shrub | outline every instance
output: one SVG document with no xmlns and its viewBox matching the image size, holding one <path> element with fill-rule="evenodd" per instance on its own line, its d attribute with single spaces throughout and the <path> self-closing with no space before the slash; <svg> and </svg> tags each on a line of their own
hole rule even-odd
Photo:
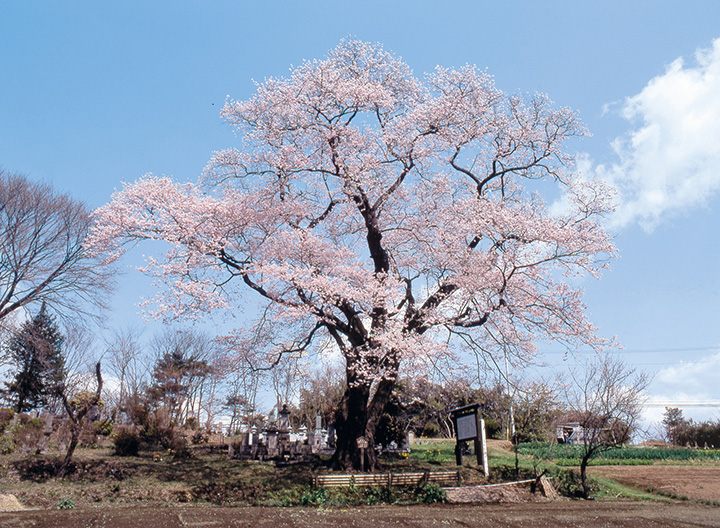
<svg viewBox="0 0 720 528">
<path fill-rule="evenodd" d="M 137 456 L 138 454 L 140 443 L 140 438 L 136 433 L 129 431 L 119 431 L 114 438 L 114 454 L 117 456 Z"/>
<path fill-rule="evenodd" d="M 0 432 L 3 432 L 9 424 L 11 424 L 15 415 L 14 409 L 6 408 L 0 408 Z"/>
<path fill-rule="evenodd" d="M 56 508 L 59 510 L 70 509 L 74 509 L 75 505 L 74 501 L 70 498 L 64 498 L 59 500 L 58 500 Z"/>
<path fill-rule="evenodd" d="M 8 435 L 2 434 L 0 437 L 0 454 L 6 455 L 14 452 L 17 446 L 13 438 Z"/>
<path fill-rule="evenodd" d="M 207 443 L 209 440 L 209 436 L 206 432 L 199 430 L 195 431 L 192 437 L 192 442 L 194 445 L 198 445 Z"/>
<path fill-rule="evenodd" d="M 570 470 L 561 470 L 553 475 L 555 479 L 553 483 L 558 493 L 567 497 L 580 498 L 584 496 L 583 489 L 579 474 L 577 472 Z M 597 483 L 593 480 L 589 478 L 588 481 L 592 492 L 597 491 Z"/>
<path fill-rule="evenodd" d="M 185 423 L 185 428 L 195 431 L 195 430 L 199 429 L 200 425 L 198 419 L 195 417 L 190 416 L 192 417 L 187 418 L 186 422 Z"/>
<path fill-rule="evenodd" d="M 28 452 L 37 450 L 40 443 L 44 436 L 44 423 L 39 418 L 29 418 L 29 417 L 19 425 L 15 426 L 13 436 L 15 443 L 20 446 L 24 450 Z"/>
<path fill-rule="evenodd" d="M 396 490 L 399 491 L 398 489 L 390 486 L 380 486 L 378 487 L 369 487 L 365 492 L 365 500 L 368 505 L 374 505 L 380 503 L 392 504 L 396 502 Z"/>
<path fill-rule="evenodd" d="M 106 436 L 111 436 L 113 429 L 113 425 L 111 421 L 107 419 L 103 420 L 99 420 L 92 423 L 91 427 L 93 434 L 97 435 Z"/>
<path fill-rule="evenodd" d="M 428 422 L 424 427 L 421 433 L 421 436 L 429 438 L 435 438 L 440 436 L 440 430 L 436 423 Z"/>
<path fill-rule="evenodd" d="M 189 448 L 188 443 L 184 436 L 175 433 L 169 440 L 166 445 L 168 449 L 168 454 L 174 459 L 188 459 L 193 457 L 193 453 Z"/>
<path fill-rule="evenodd" d="M 438 503 L 444 503 L 447 499 L 447 495 L 444 489 L 435 484 L 427 484 L 418 488 L 417 495 L 420 501 L 427 504 Z"/>
<path fill-rule="evenodd" d="M 327 489 L 321 487 L 316 489 L 309 489 L 305 491 L 301 497 L 301 505 L 306 506 L 312 505 L 316 505 L 320 506 L 326 503 L 328 499 L 328 494 Z"/>
</svg>

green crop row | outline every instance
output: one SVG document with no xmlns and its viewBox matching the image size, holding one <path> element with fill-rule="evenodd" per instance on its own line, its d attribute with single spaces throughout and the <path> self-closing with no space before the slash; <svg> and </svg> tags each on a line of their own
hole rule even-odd
<svg viewBox="0 0 720 528">
<path fill-rule="evenodd" d="M 678 461 L 720 461 L 720 450 L 712 449 L 668 448 L 617 447 L 603 450 L 593 458 L 604 460 L 619 460 Z M 579 445 L 538 443 L 526 443 L 519 446 L 519 453 L 547 460 L 578 459 L 582 458 L 584 447 Z"/>
<path fill-rule="evenodd" d="M 649 465 L 653 465 L 653 460 L 643 459 L 631 459 L 591 459 L 588 464 L 588 466 L 598 466 L 621 465 L 628 466 Z M 573 458 L 571 459 L 559 459 L 555 461 L 556 465 L 564 467 L 573 466 L 580 466 L 582 460 L 578 458 Z"/>
</svg>

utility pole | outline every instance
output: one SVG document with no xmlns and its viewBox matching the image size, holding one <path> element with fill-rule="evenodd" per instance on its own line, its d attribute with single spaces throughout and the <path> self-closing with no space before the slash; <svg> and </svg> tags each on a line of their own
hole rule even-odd
<svg viewBox="0 0 720 528">
<path fill-rule="evenodd" d="M 508 350 L 504 349 L 505 369 L 505 375 L 508 399 L 509 399 L 509 422 L 507 432 L 507 440 L 514 441 L 515 433 L 515 427 L 514 414 L 513 399 L 509 375 L 509 364 L 507 351 Z"/>
</svg>

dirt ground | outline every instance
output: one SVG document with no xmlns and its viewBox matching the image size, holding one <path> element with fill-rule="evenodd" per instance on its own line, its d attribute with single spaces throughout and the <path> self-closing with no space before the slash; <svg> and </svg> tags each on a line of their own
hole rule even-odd
<svg viewBox="0 0 720 528">
<path fill-rule="evenodd" d="M 720 528 L 720 508 L 692 503 L 639 503 L 588 501 L 559 501 L 551 503 L 497 504 L 472 506 L 466 505 L 404 506 L 389 506 L 323 509 L 246 507 L 238 508 L 180 506 L 162 508 L 115 508 L 111 509 L 45 510 L 0 513 L 0 526 L 22 528 L 38 527 L 49 528 L 172 528 L 181 527 L 214 528 L 252 527 L 256 528 L 373 526 L 373 528 L 459 526 L 485 528 L 511 527 L 524 528 L 598 528 L 602 527 L 657 528 L 699 527 Z"/>
<path fill-rule="evenodd" d="M 653 466 L 602 466 L 592 467 L 588 469 L 590 475 L 598 475 L 611 478 L 623 484 L 643 490 L 651 488 L 658 492 L 673 496 L 720 502 L 720 466 L 678 466 L 651 465 Z M 720 509 L 717 514 L 720 518 Z"/>
</svg>

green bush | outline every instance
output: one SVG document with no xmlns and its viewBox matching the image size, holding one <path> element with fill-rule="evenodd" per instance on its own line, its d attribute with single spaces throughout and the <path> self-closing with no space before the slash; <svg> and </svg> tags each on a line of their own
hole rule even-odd
<svg viewBox="0 0 720 528">
<path fill-rule="evenodd" d="M 421 433 L 421 437 L 433 438 L 440 437 L 441 433 L 440 429 L 436 423 L 428 422 L 424 427 Z"/>
<path fill-rule="evenodd" d="M 6 455 L 14 452 L 17 446 L 16 443 L 12 437 L 8 435 L 3 434 L 0 437 L 0 454 Z"/>
<path fill-rule="evenodd" d="M 104 420 L 99 420 L 92 423 L 91 428 L 93 433 L 97 435 L 104 436 L 110 436 L 113 431 L 113 424 L 110 420 L 106 419 Z"/>
<path fill-rule="evenodd" d="M 567 497 L 578 498 L 583 497 L 583 489 L 579 474 L 577 472 L 569 470 L 560 470 L 552 474 L 554 478 L 553 485 L 560 494 Z M 597 484 L 591 478 L 587 478 L 592 492 L 597 491 Z"/>
<path fill-rule="evenodd" d="M 64 498 L 57 501 L 56 509 L 61 510 L 70 509 L 74 509 L 75 505 L 74 501 L 70 498 Z"/>
<path fill-rule="evenodd" d="M 444 489 L 435 484 L 426 484 L 428 485 L 418 487 L 417 494 L 420 501 L 427 504 L 440 503 L 444 503 L 447 499 L 447 495 Z"/>
<path fill-rule="evenodd" d="M 320 487 L 315 489 L 309 489 L 304 492 L 300 499 L 301 505 L 306 506 L 315 505 L 319 506 L 323 505 L 327 502 L 328 498 L 328 493 L 326 488 Z"/>
<path fill-rule="evenodd" d="M 365 503 L 369 505 L 375 505 L 379 503 L 384 503 L 391 504 L 397 501 L 396 499 L 393 488 L 389 486 L 383 486 L 379 487 L 367 487 L 364 494 Z"/>
</svg>

